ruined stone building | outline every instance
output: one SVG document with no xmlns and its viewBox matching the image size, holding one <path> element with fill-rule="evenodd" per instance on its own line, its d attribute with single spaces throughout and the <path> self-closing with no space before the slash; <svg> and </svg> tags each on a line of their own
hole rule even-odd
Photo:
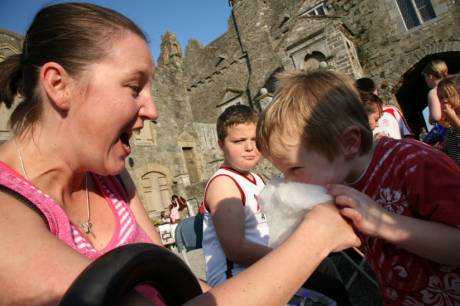
<svg viewBox="0 0 460 306">
<path fill-rule="evenodd" d="M 161 210 L 167 209 L 172 193 L 180 194 L 196 205 L 201 201 L 205 182 L 223 160 L 218 148 L 214 122 L 221 111 L 230 105 L 240 103 L 249 105 L 258 110 L 263 109 L 271 100 L 276 73 L 284 70 L 297 69 L 330 69 L 344 72 L 355 78 L 368 76 L 374 79 L 389 102 L 395 103 L 394 94 L 414 131 L 418 132 L 424 124 L 422 110 L 427 106 L 426 95 L 428 90 L 420 73 L 424 66 L 432 59 L 444 59 L 452 73 L 460 71 L 460 0 L 234 0 L 229 2 L 230 15 L 226 32 L 206 46 L 195 40 L 189 41 L 184 55 L 174 33 L 164 33 L 152 91 L 161 117 L 155 122 L 146 122 L 144 128 L 134 141 L 134 153 L 127 161 L 127 168 L 135 179 L 145 206 L 152 218 L 157 218 Z M 9 54 L 21 51 L 21 36 L 3 29 L 0 33 L 0 60 Z M 6 124 L 9 112 L 2 104 L 0 118 L 0 140 L 10 137 Z M 269 173 L 270 167 L 267 162 L 260 169 Z"/>
</svg>

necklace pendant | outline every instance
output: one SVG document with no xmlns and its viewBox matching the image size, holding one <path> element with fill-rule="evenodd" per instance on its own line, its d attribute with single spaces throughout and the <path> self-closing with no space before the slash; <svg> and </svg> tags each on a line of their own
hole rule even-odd
<svg viewBox="0 0 460 306">
<path fill-rule="evenodd" d="M 92 232 L 92 223 L 88 220 L 84 222 L 80 225 L 80 228 L 87 234 L 93 233 Z"/>
</svg>

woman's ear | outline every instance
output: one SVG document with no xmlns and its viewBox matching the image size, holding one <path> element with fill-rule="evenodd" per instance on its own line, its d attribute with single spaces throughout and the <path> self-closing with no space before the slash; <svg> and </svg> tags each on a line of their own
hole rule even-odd
<svg viewBox="0 0 460 306">
<path fill-rule="evenodd" d="M 342 149 L 346 160 L 349 160 L 359 156 L 361 149 L 361 130 L 356 126 L 352 126 L 347 128 L 342 132 Z"/>
<path fill-rule="evenodd" d="M 70 96 L 69 92 L 70 86 L 70 82 L 71 78 L 64 68 L 59 64 L 55 62 L 46 62 L 40 69 L 39 75 L 43 90 L 55 108 L 61 111 L 67 111 L 70 106 Z"/>
</svg>

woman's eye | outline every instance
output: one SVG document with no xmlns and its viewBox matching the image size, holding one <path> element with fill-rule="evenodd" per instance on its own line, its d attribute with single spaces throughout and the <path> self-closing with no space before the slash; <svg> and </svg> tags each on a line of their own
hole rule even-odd
<svg viewBox="0 0 460 306">
<path fill-rule="evenodd" d="M 132 91 L 133 98 L 134 96 L 135 98 L 139 96 L 141 90 L 140 87 L 132 85 L 130 86 L 129 86 Z"/>
</svg>

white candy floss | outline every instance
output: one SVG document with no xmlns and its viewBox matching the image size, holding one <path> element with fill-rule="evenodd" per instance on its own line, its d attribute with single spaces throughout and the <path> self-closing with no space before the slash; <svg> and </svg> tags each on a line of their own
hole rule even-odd
<svg viewBox="0 0 460 306">
<path fill-rule="evenodd" d="M 321 186 L 317 185 L 297 183 L 285 183 L 282 178 L 278 177 L 271 180 L 264 188 L 259 196 L 259 202 L 266 217 L 270 232 L 269 245 L 272 247 L 276 247 L 282 243 L 295 229 L 301 221 L 303 217 L 314 205 L 332 200 L 332 197 L 326 193 L 326 189 Z"/>
</svg>

